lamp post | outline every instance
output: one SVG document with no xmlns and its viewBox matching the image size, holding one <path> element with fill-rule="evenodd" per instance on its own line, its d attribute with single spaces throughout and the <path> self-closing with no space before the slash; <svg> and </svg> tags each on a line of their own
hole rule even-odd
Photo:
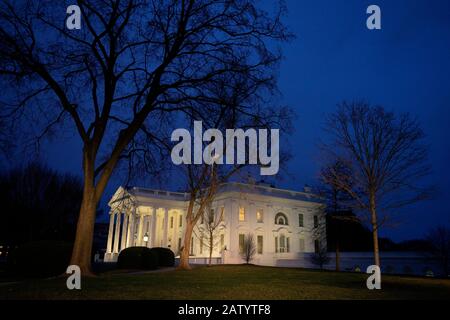
<svg viewBox="0 0 450 320">
<path fill-rule="evenodd" d="M 145 243 L 146 248 L 148 245 L 147 246 L 149 238 L 148 233 L 145 233 L 144 237 L 143 238 L 143 239 Z"/>
</svg>

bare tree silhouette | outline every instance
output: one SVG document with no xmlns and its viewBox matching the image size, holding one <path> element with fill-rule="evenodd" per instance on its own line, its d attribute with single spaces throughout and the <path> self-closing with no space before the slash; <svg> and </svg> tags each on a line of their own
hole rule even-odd
<svg viewBox="0 0 450 320">
<path fill-rule="evenodd" d="M 275 104 L 272 98 L 277 96 L 277 88 L 275 79 L 270 77 L 254 79 L 250 74 L 241 73 L 236 75 L 224 75 L 217 77 L 216 81 L 208 85 L 210 100 L 190 102 L 191 108 L 185 112 L 185 117 L 177 120 L 184 122 L 194 133 L 193 120 L 202 121 L 202 130 L 219 129 L 223 134 L 228 129 L 238 128 L 242 130 L 250 129 L 255 130 L 259 129 L 268 130 L 276 128 L 282 133 L 290 132 L 293 113 L 289 107 Z M 255 155 L 249 146 L 251 140 L 246 138 L 243 147 L 246 147 L 244 163 L 229 164 L 225 157 L 229 149 L 235 149 L 233 137 L 232 141 L 221 141 L 222 146 L 215 149 L 209 149 L 209 142 L 203 142 L 204 152 L 212 159 L 212 163 L 205 162 L 201 164 L 190 163 L 180 165 L 177 169 L 179 181 L 185 181 L 187 191 L 189 195 L 189 203 L 186 216 L 183 250 L 181 251 L 179 269 L 189 270 L 189 250 L 192 239 L 192 233 L 196 224 L 201 217 L 208 217 L 208 209 L 212 204 L 216 195 L 222 184 L 239 175 L 246 169 L 250 169 L 250 163 L 249 159 Z M 283 167 L 289 158 L 289 151 L 284 150 L 280 158 L 279 166 Z M 257 156 L 256 165 L 262 166 L 259 156 Z M 271 139 L 268 139 L 268 147 L 271 147 Z M 218 138 L 213 136 L 211 142 Z"/>
<path fill-rule="evenodd" d="M 310 258 L 311 262 L 315 265 L 319 266 L 320 269 L 323 269 L 324 265 L 328 263 L 330 260 L 329 256 L 328 255 L 328 251 L 326 246 L 321 245 L 316 252 L 313 253 Z"/>
<path fill-rule="evenodd" d="M 44 240 L 56 240 L 73 241 L 77 219 L 82 197 L 82 183 L 79 177 L 72 175 L 59 173 L 38 162 L 32 162 L 23 167 L 17 167 L 0 173 L 0 200 L 2 207 L 0 214 L 0 241 L 7 244 L 16 245 L 31 241 Z"/>
<path fill-rule="evenodd" d="M 160 134 L 170 122 L 170 114 L 192 111 L 197 105 L 191 102 L 209 101 L 214 106 L 215 99 L 209 96 L 208 86 L 221 76 L 244 74 L 255 81 L 273 78 L 272 72 L 280 57 L 280 53 L 267 44 L 271 41 L 286 41 L 290 36 L 281 22 L 284 6 L 273 17 L 255 6 L 252 0 L 213 1 L 209 0 L 125 0 L 121 1 L 77 0 L 82 16 L 82 29 L 73 31 L 65 28 L 61 13 L 66 11 L 63 1 L 33 0 L 12 1 L 6 0 L 0 3 L 0 73 L 6 100 L 2 102 L 0 118 L 18 119 L 25 113 L 34 125 L 22 125 L 21 129 L 35 135 L 37 143 L 48 134 L 60 134 L 63 129 L 78 135 L 82 143 L 83 194 L 71 264 L 79 265 L 84 275 L 92 275 L 90 261 L 96 208 L 111 177 L 120 160 L 129 159 L 137 154 L 153 158 L 159 152 L 154 144 L 165 143 Z"/>
<path fill-rule="evenodd" d="M 424 134 L 417 120 L 413 119 L 408 113 L 397 116 L 380 106 L 372 106 L 363 102 L 353 103 L 344 102 L 338 106 L 338 110 L 328 117 L 325 129 L 331 136 L 331 142 L 322 146 L 328 158 L 343 161 L 352 173 L 350 177 L 331 168 L 327 174 L 329 183 L 346 192 L 352 196 L 358 207 L 368 213 L 368 217 L 372 228 L 374 257 L 375 264 L 380 265 L 378 237 L 378 229 L 398 208 L 430 197 L 431 188 L 423 185 L 422 179 L 431 171 L 427 163 L 427 147 L 424 143 Z"/>
<path fill-rule="evenodd" d="M 241 254 L 242 259 L 244 260 L 246 264 L 250 264 L 250 263 L 253 259 L 256 253 L 256 246 L 253 234 L 250 234 L 250 233 L 245 235 Z"/>
<path fill-rule="evenodd" d="M 322 183 L 321 192 L 326 199 L 327 203 L 327 209 L 326 209 L 328 221 L 332 224 L 334 235 L 333 233 L 335 252 L 335 265 L 336 271 L 340 271 L 340 243 L 342 224 L 349 221 L 358 222 L 356 217 L 348 214 L 348 210 L 352 205 L 351 203 L 352 197 L 350 197 L 347 192 L 339 186 L 341 180 L 346 182 L 347 185 L 351 185 L 351 178 L 352 174 L 350 170 L 343 161 L 337 160 L 329 164 L 325 165 L 321 170 L 319 178 Z"/>
<path fill-rule="evenodd" d="M 206 239 L 205 243 L 208 248 L 209 252 L 209 265 L 211 265 L 212 259 L 213 250 L 219 246 L 219 237 L 220 233 L 224 227 L 224 212 L 223 208 L 214 209 L 214 208 L 209 207 L 205 215 L 205 229 Z M 220 251 L 224 248 L 219 248 Z"/>
</svg>

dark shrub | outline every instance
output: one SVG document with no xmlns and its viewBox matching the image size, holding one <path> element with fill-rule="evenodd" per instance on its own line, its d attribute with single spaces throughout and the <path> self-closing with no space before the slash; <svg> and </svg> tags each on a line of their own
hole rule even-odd
<svg viewBox="0 0 450 320">
<path fill-rule="evenodd" d="M 152 270 L 158 268 L 158 256 L 156 252 L 152 252 L 149 248 L 145 247 L 130 247 L 121 251 L 119 255 L 117 263 L 117 267 L 121 269 L 139 269 Z"/>
<path fill-rule="evenodd" d="M 38 241 L 24 244 L 13 250 L 8 257 L 8 269 L 12 272 L 23 276 L 32 277 L 47 277 L 59 275 L 65 273 L 68 265 L 69 265 L 72 251 L 72 244 L 59 241 Z"/>
<path fill-rule="evenodd" d="M 159 257 L 157 253 L 157 252 L 150 250 L 146 251 L 146 254 L 144 254 L 142 264 L 143 262 L 143 268 L 149 270 L 153 270 L 158 268 L 160 264 L 159 261 Z"/>
<path fill-rule="evenodd" d="M 175 256 L 173 252 L 169 249 L 167 248 L 158 247 L 154 247 L 156 248 L 151 248 L 151 250 L 157 253 L 159 260 L 159 266 L 164 267 L 173 267 L 175 264 Z"/>
</svg>

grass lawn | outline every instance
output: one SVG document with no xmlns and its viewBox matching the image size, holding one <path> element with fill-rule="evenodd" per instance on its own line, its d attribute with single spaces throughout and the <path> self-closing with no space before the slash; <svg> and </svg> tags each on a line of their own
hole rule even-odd
<svg viewBox="0 0 450 320">
<path fill-rule="evenodd" d="M 367 290 L 366 283 L 367 274 L 349 273 L 341 273 L 301 269 L 247 266 L 225 266 L 199 267 L 189 271 L 173 271 L 139 274 L 116 274 L 108 272 L 98 277 L 82 279 L 82 289 L 69 291 L 66 287 L 64 278 L 60 278 L 44 280 L 31 280 L 12 284 L 0 283 L 0 299 L 178 299 L 182 300 L 189 299 L 450 299 L 450 280 L 393 276 L 382 276 L 382 290 Z"/>
</svg>

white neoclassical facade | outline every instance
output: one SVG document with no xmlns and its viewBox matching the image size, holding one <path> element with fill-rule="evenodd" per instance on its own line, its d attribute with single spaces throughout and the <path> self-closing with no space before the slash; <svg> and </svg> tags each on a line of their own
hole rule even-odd
<svg viewBox="0 0 450 320">
<path fill-rule="evenodd" d="M 241 253 L 244 239 L 249 234 L 253 235 L 256 252 L 252 263 L 263 265 L 301 265 L 301 259 L 305 259 L 305 253 L 311 253 L 326 244 L 325 234 L 322 230 L 325 222 L 324 207 L 322 200 L 308 190 L 301 192 L 274 188 L 263 184 L 228 183 L 221 186 L 213 202 L 211 209 L 220 213 L 218 216 L 220 220 L 214 232 L 213 240 L 213 255 L 215 263 L 244 263 Z M 183 243 L 184 219 L 188 204 L 188 194 L 138 188 L 125 188 L 120 187 L 109 202 L 110 214 L 109 233 L 104 261 L 116 261 L 121 250 L 131 246 L 169 247 L 177 256 Z M 190 248 L 192 263 L 205 263 L 209 254 L 209 238 L 204 219 L 200 219 L 195 228 Z"/>
</svg>

